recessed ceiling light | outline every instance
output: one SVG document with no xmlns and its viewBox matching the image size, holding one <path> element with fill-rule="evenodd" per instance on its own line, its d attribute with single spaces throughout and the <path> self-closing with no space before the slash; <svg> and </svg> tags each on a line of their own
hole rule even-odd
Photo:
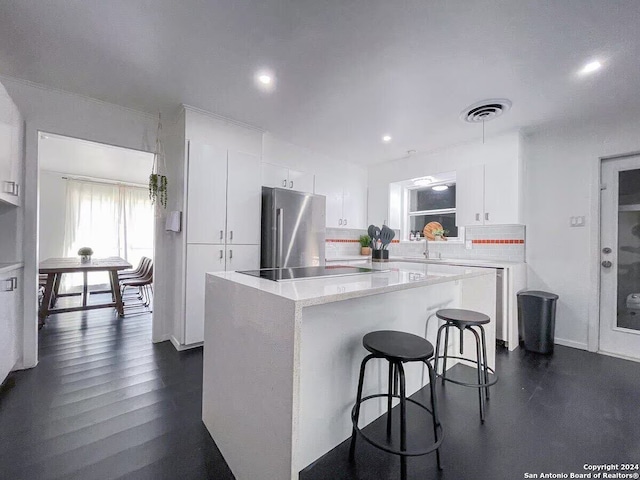
<svg viewBox="0 0 640 480">
<path fill-rule="evenodd" d="M 435 180 L 433 177 L 429 176 L 426 177 L 418 178 L 412 180 L 415 186 L 427 186 L 433 183 Z"/>
<path fill-rule="evenodd" d="M 580 72 L 582 74 L 586 74 L 594 72 L 598 70 L 602 67 L 602 64 L 598 61 L 591 61 L 593 62 L 588 63 L 584 66 Z"/>
<path fill-rule="evenodd" d="M 275 81 L 275 77 L 273 73 L 269 70 L 262 69 L 256 72 L 254 79 L 255 82 L 258 87 L 264 90 L 271 91 L 274 87 Z"/>
<path fill-rule="evenodd" d="M 385 143 L 389 143 L 392 139 L 393 138 L 389 135 L 387 134 L 382 137 L 382 141 Z"/>
<path fill-rule="evenodd" d="M 448 189 L 449 187 L 446 185 L 437 185 L 432 187 L 432 190 L 437 191 L 443 191 Z"/>
</svg>

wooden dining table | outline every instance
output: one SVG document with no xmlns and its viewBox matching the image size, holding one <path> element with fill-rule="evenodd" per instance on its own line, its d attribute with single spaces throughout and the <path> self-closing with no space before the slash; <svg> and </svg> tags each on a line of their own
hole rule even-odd
<svg viewBox="0 0 640 480">
<path fill-rule="evenodd" d="M 100 258 L 92 259 L 86 263 L 82 263 L 79 257 L 67 257 L 63 258 L 50 258 L 41 262 L 39 266 L 39 273 L 46 276 L 44 295 L 39 311 L 39 326 L 44 325 L 46 318 L 51 314 L 115 307 L 120 317 L 124 317 L 124 306 L 119 286 L 118 271 L 133 268 L 130 263 L 119 257 Z M 82 305 L 60 308 L 55 308 L 56 299 L 63 296 L 74 296 L 79 294 L 59 294 L 59 291 L 62 275 L 68 273 L 83 273 Z M 90 292 L 88 288 L 87 276 L 89 272 L 103 272 L 108 272 L 110 281 L 110 290 L 95 292 Z M 89 304 L 89 297 L 91 293 L 111 293 L 112 301 L 107 303 Z"/>
</svg>

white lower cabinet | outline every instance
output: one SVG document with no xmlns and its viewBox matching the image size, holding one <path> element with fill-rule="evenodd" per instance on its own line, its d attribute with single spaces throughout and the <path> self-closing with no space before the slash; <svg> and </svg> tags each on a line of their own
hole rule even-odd
<svg viewBox="0 0 640 480">
<path fill-rule="evenodd" d="M 22 323 L 23 319 L 22 298 L 22 268 L 0 274 L 0 384 L 4 381 L 9 372 L 13 369 L 17 362 L 20 350 L 20 343 L 22 339 Z"/>
<path fill-rule="evenodd" d="M 260 245 L 230 245 L 228 244 L 226 248 L 226 271 L 251 270 L 260 269 Z"/>
<path fill-rule="evenodd" d="M 202 342 L 204 338 L 204 327 L 205 283 L 206 273 L 213 272 L 258 269 L 260 265 L 260 245 L 187 244 L 186 266 L 185 323 L 184 341 L 186 345 Z"/>
</svg>

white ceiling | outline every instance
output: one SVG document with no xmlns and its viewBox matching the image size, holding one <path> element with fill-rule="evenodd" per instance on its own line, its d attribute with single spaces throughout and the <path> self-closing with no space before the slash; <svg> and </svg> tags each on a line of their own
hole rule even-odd
<svg viewBox="0 0 640 480">
<path fill-rule="evenodd" d="M 147 185 L 153 162 L 153 154 L 149 153 L 67 137 L 47 133 L 40 135 L 38 147 L 38 157 L 40 169 L 82 177 L 87 177 Z"/>
<path fill-rule="evenodd" d="M 9 75 L 149 112 L 172 111 L 182 102 L 261 127 L 282 138 L 332 156 L 369 164 L 402 156 L 409 148 L 424 151 L 480 137 L 481 126 L 462 123 L 458 115 L 464 107 L 484 98 L 504 97 L 514 101 L 510 113 L 486 125 L 488 135 L 562 119 L 568 121 L 640 108 L 640 0 L 565 0 L 550 2 L 535 0 L 286 0 L 154 0 L 85 0 L 76 3 L 65 0 L 9 0 L 0 2 L 0 74 Z M 271 67 L 277 74 L 276 90 L 269 94 L 254 88 L 253 75 L 259 67 Z M 594 58 L 606 66 L 587 78 L 576 75 L 577 69 Z M 380 140 L 383 133 L 390 133 L 394 140 L 386 146 Z"/>
</svg>

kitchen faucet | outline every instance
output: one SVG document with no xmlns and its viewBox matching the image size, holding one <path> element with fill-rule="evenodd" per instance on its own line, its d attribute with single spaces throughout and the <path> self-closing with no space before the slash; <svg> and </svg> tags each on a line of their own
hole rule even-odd
<svg viewBox="0 0 640 480">
<path fill-rule="evenodd" d="M 424 238 L 425 240 L 425 250 L 423 253 L 426 259 L 429 259 L 429 255 L 428 240 L 426 236 L 426 234 Z"/>
</svg>

